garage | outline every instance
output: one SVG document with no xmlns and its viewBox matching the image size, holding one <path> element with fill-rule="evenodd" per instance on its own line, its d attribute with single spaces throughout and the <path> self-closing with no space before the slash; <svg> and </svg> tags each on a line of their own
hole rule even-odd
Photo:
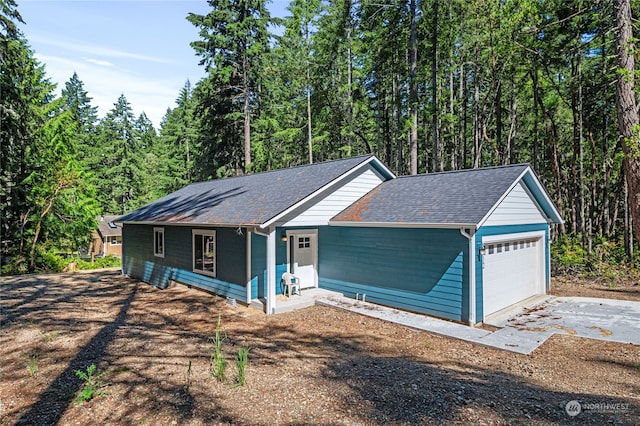
<svg viewBox="0 0 640 426">
<path fill-rule="evenodd" d="M 503 235 L 482 238 L 484 251 L 482 267 L 483 281 L 483 310 L 485 317 L 507 307 L 537 294 L 543 294 L 545 287 L 545 254 L 544 233 L 525 233 L 521 234 Z"/>
</svg>

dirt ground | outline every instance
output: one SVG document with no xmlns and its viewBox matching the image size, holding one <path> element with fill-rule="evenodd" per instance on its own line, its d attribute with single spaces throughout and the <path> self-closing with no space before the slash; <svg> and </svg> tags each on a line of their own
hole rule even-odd
<svg viewBox="0 0 640 426">
<path fill-rule="evenodd" d="M 1 314 L 0 345 L 0 425 L 200 425 L 223 424 L 269 425 L 279 424 L 366 425 L 409 424 L 581 424 L 640 424 L 640 346 L 583 339 L 569 336 L 554 336 L 531 355 L 520 355 L 444 337 L 326 307 L 313 307 L 286 314 L 268 316 L 243 306 L 230 306 L 224 299 L 179 285 L 163 291 L 120 275 L 116 270 L 0 279 Z M 557 279 L 552 293 L 640 300 L 640 286 L 632 283 L 612 289 L 602 283 Z M 84 369 L 95 363 L 98 372 L 105 372 L 103 393 L 88 402 L 76 403 L 76 395 L 83 383 L 73 372 Z M 225 382 L 211 376 L 212 339 L 219 314 L 226 334 L 223 349 L 229 362 Z M 246 385 L 237 387 L 234 356 L 242 345 L 250 347 Z M 581 412 L 573 417 L 565 409 L 570 401 L 579 401 Z"/>
</svg>

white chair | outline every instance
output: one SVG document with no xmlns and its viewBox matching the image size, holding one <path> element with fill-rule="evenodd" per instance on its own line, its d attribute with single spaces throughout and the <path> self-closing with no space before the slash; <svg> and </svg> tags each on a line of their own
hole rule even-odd
<svg viewBox="0 0 640 426">
<path fill-rule="evenodd" d="M 286 293 L 288 298 L 289 297 L 297 292 L 298 295 L 301 295 L 300 281 L 298 277 L 286 271 L 282 276 L 281 281 L 283 288 L 283 293 L 287 292 Z"/>
</svg>

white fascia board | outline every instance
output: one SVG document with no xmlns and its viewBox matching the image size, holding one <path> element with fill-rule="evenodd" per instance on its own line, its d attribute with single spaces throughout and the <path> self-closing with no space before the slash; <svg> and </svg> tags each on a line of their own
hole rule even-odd
<svg viewBox="0 0 640 426">
<path fill-rule="evenodd" d="M 391 171 L 389 171 L 374 155 L 367 160 L 361 163 L 355 167 L 312 193 L 297 203 L 286 209 L 262 224 L 258 225 L 260 228 L 267 229 L 291 212 L 308 202 L 345 179 L 350 176 L 358 172 L 372 162 L 376 162 L 380 166 L 389 173 L 392 178 L 396 178 Z"/>
<path fill-rule="evenodd" d="M 551 200 L 544 187 L 543 187 L 535 173 L 529 167 L 526 171 L 530 171 L 530 174 L 539 190 L 539 191 L 544 198 L 545 202 L 550 206 L 560 223 L 561 224 L 565 223 L 562 217 L 556 208 L 554 203 Z M 526 185 L 525 186 L 526 189 Z"/>
<path fill-rule="evenodd" d="M 387 222 L 370 222 L 348 221 L 329 221 L 329 226 L 358 227 L 374 227 L 397 228 L 428 228 L 451 229 L 467 228 L 475 230 L 478 228 L 476 224 L 462 223 L 421 223 Z"/>
<path fill-rule="evenodd" d="M 213 223 L 191 222 L 169 222 L 147 221 L 127 221 L 125 222 L 117 222 L 124 224 L 142 225 L 165 226 L 186 226 L 203 228 L 210 227 L 221 227 L 219 228 L 228 227 L 235 228 L 240 227 L 245 228 L 257 226 L 256 224 L 238 223 Z"/>
</svg>

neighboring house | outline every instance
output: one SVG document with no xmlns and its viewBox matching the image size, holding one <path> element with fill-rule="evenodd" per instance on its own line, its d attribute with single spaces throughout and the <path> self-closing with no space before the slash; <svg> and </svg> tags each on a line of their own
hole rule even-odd
<svg viewBox="0 0 640 426">
<path fill-rule="evenodd" d="M 96 256 L 103 256 L 112 255 L 121 257 L 122 253 L 122 224 L 113 222 L 120 216 L 102 216 L 97 219 L 98 223 L 98 228 L 92 232 L 92 241 L 89 250 L 89 254 Z"/>
<path fill-rule="evenodd" d="M 248 303 L 257 298 L 265 299 L 267 313 L 272 312 L 281 289 L 278 284 L 283 273 L 289 271 L 300 277 L 302 286 L 331 289 L 352 297 L 365 294 L 368 301 L 472 324 L 482 322 L 487 315 L 534 295 L 546 293 L 549 286 L 549 228 L 551 223 L 562 223 L 562 219 L 530 167 L 525 164 L 396 178 L 375 156 L 369 155 L 226 179 L 192 184 L 118 219 L 123 225 L 124 247 L 122 272 L 163 288 L 172 280 L 201 288 Z"/>
</svg>

